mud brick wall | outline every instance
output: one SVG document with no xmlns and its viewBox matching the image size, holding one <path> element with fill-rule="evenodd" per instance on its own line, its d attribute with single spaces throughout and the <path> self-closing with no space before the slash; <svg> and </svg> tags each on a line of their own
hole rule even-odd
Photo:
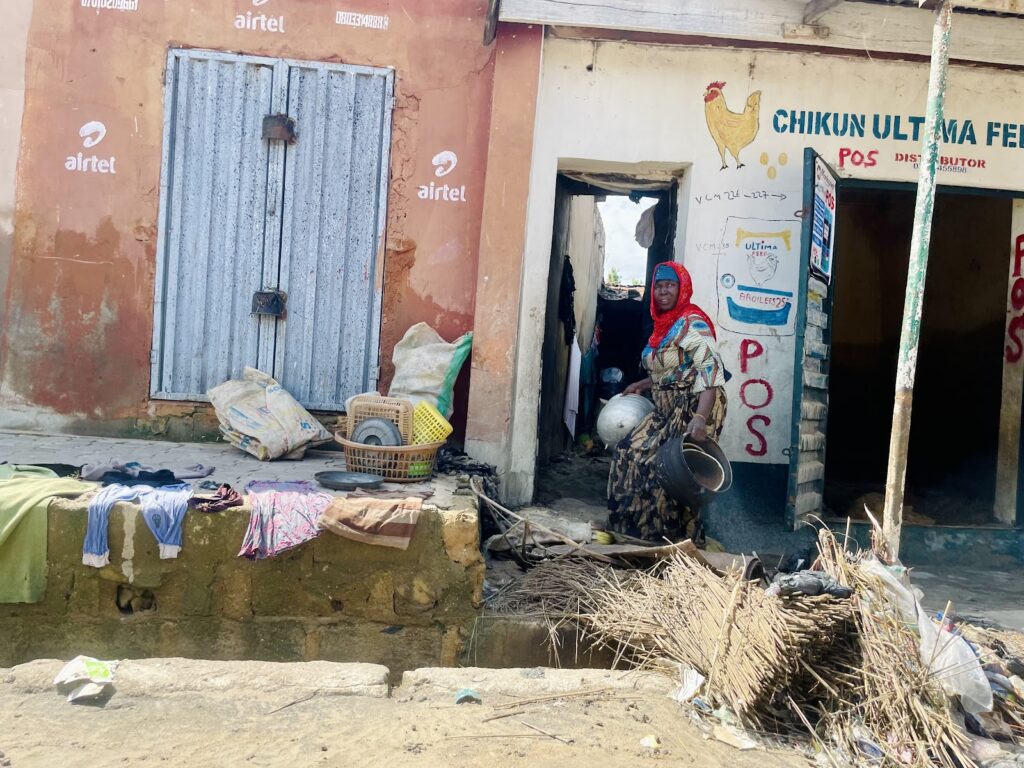
<svg viewBox="0 0 1024 768">
<path fill-rule="evenodd" d="M 215 514 L 189 513 L 178 559 L 159 560 L 157 543 L 135 505 L 118 505 L 110 514 L 110 565 L 99 570 L 80 563 L 88 515 L 85 503 L 56 500 L 49 507 L 47 594 L 39 604 L 0 604 L 0 667 L 38 658 L 69 658 L 80 653 L 105 658 L 164 656 L 221 659 L 361 661 L 384 664 L 396 672 L 420 666 L 454 664 L 481 602 L 484 567 L 480 553 L 475 499 L 456 496 L 462 510 L 425 509 L 407 551 L 353 543 L 329 532 L 278 558 L 255 562 L 237 557 L 249 517 L 247 508 Z"/>
</svg>

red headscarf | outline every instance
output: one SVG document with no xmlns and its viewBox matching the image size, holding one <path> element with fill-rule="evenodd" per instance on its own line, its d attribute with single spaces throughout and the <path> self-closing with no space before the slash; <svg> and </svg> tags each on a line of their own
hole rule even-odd
<svg viewBox="0 0 1024 768">
<path fill-rule="evenodd" d="M 666 336 L 678 320 L 685 316 L 695 316 L 705 321 L 711 330 L 712 336 L 716 337 L 715 327 L 708 315 L 696 305 L 691 302 L 693 291 L 692 282 L 689 272 L 680 264 L 673 262 L 664 262 L 655 266 L 653 275 L 656 276 L 659 267 L 666 266 L 672 269 L 679 278 L 679 292 L 676 304 L 672 309 L 662 312 L 657 308 L 654 298 L 654 284 L 657 280 L 652 279 L 650 303 L 650 310 L 654 323 L 653 331 L 648 341 L 648 345 L 653 349 L 657 349 Z"/>
</svg>

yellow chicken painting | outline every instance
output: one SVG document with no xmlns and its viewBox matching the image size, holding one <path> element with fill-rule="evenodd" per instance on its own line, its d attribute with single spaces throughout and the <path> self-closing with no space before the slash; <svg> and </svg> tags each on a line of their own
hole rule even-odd
<svg viewBox="0 0 1024 768">
<path fill-rule="evenodd" d="M 723 92 L 726 83 L 717 81 L 709 84 L 704 93 L 705 115 L 710 134 L 716 144 L 722 160 L 721 170 L 727 168 L 726 152 L 732 155 L 736 163 L 736 169 L 744 166 L 739 157 L 740 152 L 753 141 L 759 131 L 760 90 L 749 94 L 744 110 L 739 113 L 731 111 L 728 107 Z"/>
</svg>

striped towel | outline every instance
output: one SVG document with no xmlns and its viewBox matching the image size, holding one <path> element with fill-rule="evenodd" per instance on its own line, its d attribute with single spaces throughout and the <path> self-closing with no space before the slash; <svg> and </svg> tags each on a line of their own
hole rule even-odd
<svg viewBox="0 0 1024 768">
<path fill-rule="evenodd" d="M 413 497 L 399 500 L 364 498 L 337 498 L 321 514 L 319 525 L 323 528 L 344 537 L 369 544 L 396 548 L 404 550 L 408 548 L 412 536 L 415 531 L 422 505 L 422 499 Z"/>
</svg>

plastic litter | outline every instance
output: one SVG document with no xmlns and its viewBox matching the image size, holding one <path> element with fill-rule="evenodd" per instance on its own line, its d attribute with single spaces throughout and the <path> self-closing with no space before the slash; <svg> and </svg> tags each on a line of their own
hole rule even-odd
<svg viewBox="0 0 1024 768">
<path fill-rule="evenodd" d="M 472 689 L 468 688 L 463 688 L 456 693 L 455 702 L 457 704 L 465 704 L 467 703 L 482 704 L 482 699 L 479 693 Z"/>
<path fill-rule="evenodd" d="M 876 559 L 866 559 L 861 568 L 877 577 L 896 601 L 903 620 L 917 625 L 920 638 L 919 649 L 921 660 L 933 677 L 939 681 L 947 695 L 959 697 L 965 712 L 975 716 L 991 711 L 993 706 L 992 688 L 973 649 L 964 638 L 936 625 L 921 606 L 917 596 L 909 587 L 905 568 L 898 566 L 887 567 Z"/>
<path fill-rule="evenodd" d="M 680 668 L 680 686 L 668 696 L 681 704 L 686 704 L 692 701 L 699 691 L 705 680 L 705 677 L 697 671 L 691 668 Z"/>
<path fill-rule="evenodd" d="M 804 570 L 795 573 L 787 574 L 781 573 L 777 575 L 772 585 L 766 590 L 766 594 L 787 596 L 798 594 L 812 596 L 827 594 L 839 598 L 848 598 L 853 595 L 853 590 L 839 583 L 831 576 L 821 571 Z"/>
<path fill-rule="evenodd" d="M 647 750 L 658 750 L 661 746 L 661 741 L 655 734 L 647 734 L 640 741 L 640 747 Z"/>
<path fill-rule="evenodd" d="M 114 674 L 118 661 L 103 661 L 90 657 L 80 655 L 73 659 L 64 666 L 54 679 L 54 685 L 60 690 L 70 687 L 71 690 L 67 697 L 68 702 L 93 700 L 107 692 L 114 679 Z"/>
<path fill-rule="evenodd" d="M 745 751 L 760 747 L 757 742 L 738 728 L 724 724 L 715 724 L 712 730 L 712 735 L 716 740 L 729 745 L 739 750 Z"/>
</svg>

